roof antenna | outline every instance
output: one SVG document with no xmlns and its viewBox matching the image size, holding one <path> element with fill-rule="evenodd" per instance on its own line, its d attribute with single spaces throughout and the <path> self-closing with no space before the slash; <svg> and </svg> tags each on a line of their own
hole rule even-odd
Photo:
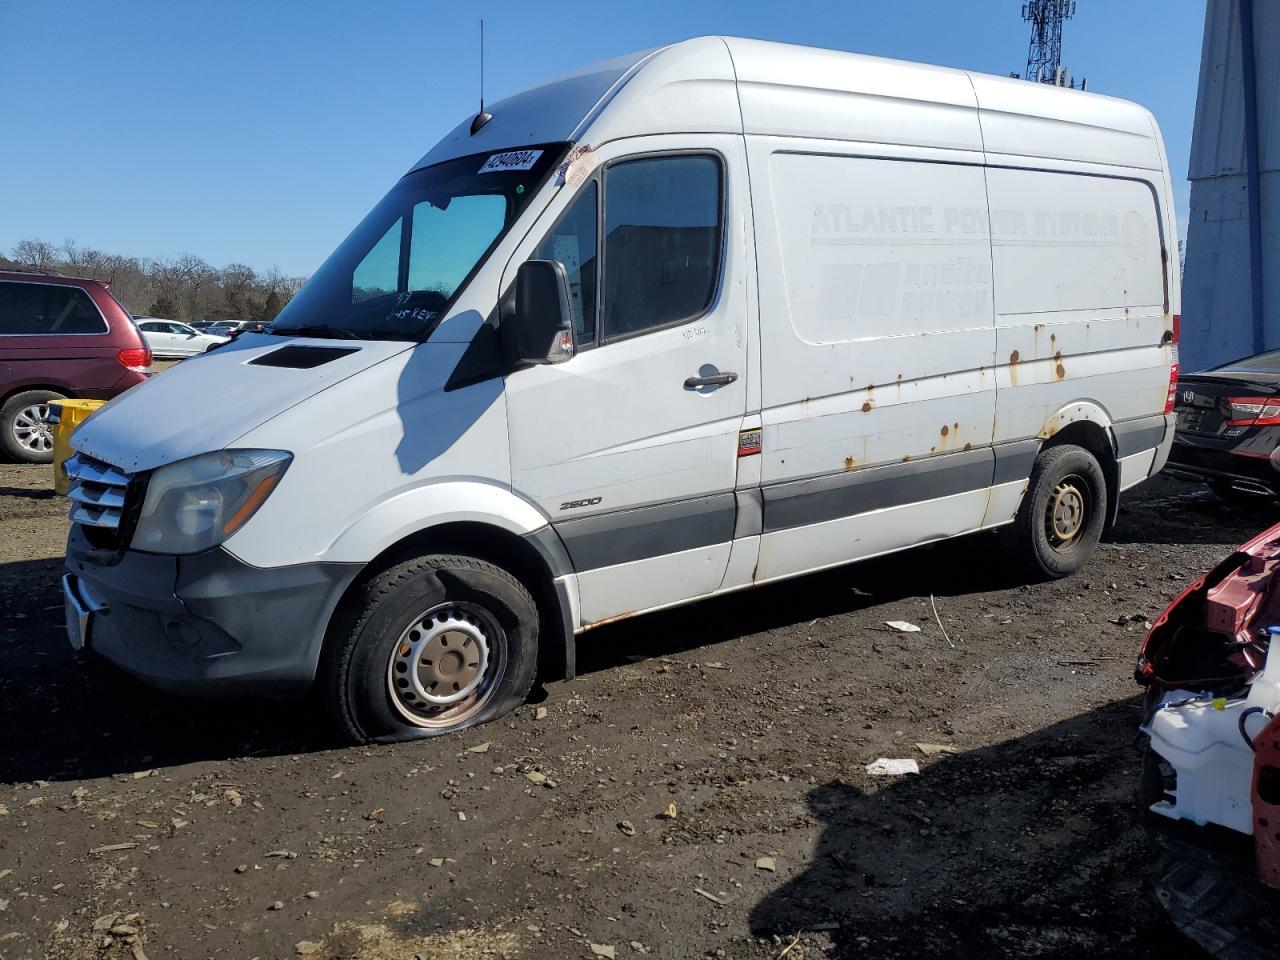
<svg viewBox="0 0 1280 960">
<path fill-rule="evenodd" d="M 473 120 L 470 127 L 470 133 L 472 137 L 492 119 L 492 115 L 485 111 L 484 102 L 484 18 L 480 19 L 480 110 Z"/>
</svg>

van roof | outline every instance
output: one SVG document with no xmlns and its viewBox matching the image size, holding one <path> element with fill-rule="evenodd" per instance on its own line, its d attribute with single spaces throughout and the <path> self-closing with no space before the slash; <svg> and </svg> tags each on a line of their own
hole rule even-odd
<svg viewBox="0 0 1280 960">
<path fill-rule="evenodd" d="M 487 107 L 494 118 L 472 136 L 468 117 L 415 165 L 414 169 L 461 156 L 537 143 L 578 141 L 589 132 L 592 147 L 619 137 L 661 133 L 714 132 L 865 141 L 1078 161 L 1157 170 L 1164 167 L 1157 129 L 1149 111 L 1130 101 L 1010 78 L 832 50 L 734 37 L 701 37 L 600 62 L 527 89 Z M 914 104 L 920 110 L 907 112 L 902 107 Z"/>
</svg>

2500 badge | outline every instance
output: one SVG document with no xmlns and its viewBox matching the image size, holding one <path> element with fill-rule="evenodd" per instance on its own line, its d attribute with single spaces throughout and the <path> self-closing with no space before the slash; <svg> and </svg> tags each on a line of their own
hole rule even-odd
<svg viewBox="0 0 1280 960">
<path fill-rule="evenodd" d="M 560 511 L 597 505 L 602 501 L 602 497 L 596 497 L 592 498 L 566 502 L 561 504 Z"/>
</svg>

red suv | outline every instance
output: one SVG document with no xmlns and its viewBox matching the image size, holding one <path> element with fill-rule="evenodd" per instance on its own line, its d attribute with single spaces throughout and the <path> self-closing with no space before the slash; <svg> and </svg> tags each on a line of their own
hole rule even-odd
<svg viewBox="0 0 1280 960">
<path fill-rule="evenodd" d="M 0 451 L 21 462 L 51 462 L 53 454 L 52 430 L 48 420 L 50 403 L 65 398 L 108 399 L 147 379 L 153 355 L 127 312 L 102 281 L 26 272 L 0 272 Z"/>
</svg>

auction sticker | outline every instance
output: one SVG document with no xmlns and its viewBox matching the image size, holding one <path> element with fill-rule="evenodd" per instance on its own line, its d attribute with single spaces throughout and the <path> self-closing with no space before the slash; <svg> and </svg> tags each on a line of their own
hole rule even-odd
<svg viewBox="0 0 1280 960">
<path fill-rule="evenodd" d="M 519 151 L 512 151 L 491 155 L 485 162 L 478 172 L 482 174 L 496 172 L 530 170 L 542 153 L 542 150 L 523 150 Z"/>
</svg>

